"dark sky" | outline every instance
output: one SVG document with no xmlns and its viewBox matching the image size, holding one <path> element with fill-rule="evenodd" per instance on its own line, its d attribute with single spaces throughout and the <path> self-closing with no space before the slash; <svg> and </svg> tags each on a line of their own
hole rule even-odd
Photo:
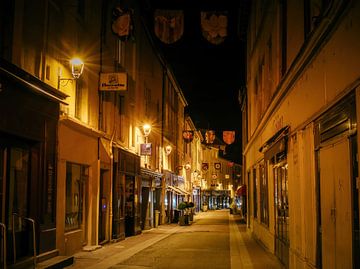
<svg viewBox="0 0 360 269">
<path fill-rule="evenodd" d="M 228 1 L 224 0 L 220 2 L 210 1 L 197 2 L 194 7 L 194 1 L 176 1 L 172 1 L 153 1 L 152 8 L 173 9 L 179 9 L 184 11 L 184 33 L 180 40 L 172 44 L 166 44 L 155 38 L 156 43 L 171 66 L 189 104 L 186 110 L 190 115 L 198 129 L 211 129 L 216 131 L 216 136 L 222 140 L 222 130 L 236 130 L 236 144 L 227 147 L 227 157 L 239 163 L 241 156 L 241 112 L 238 100 L 238 92 L 244 84 L 245 61 L 244 56 L 244 41 L 239 32 L 239 7 L 234 5 L 235 0 Z M 228 15 L 228 35 L 223 43 L 216 45 L 211 44 L 202 36 L 200 20 L 200 13 L 204 10 L 217 10 L 226 11 Z M 167 6 L 172 2 L 172 6 Z"/>
</svg>

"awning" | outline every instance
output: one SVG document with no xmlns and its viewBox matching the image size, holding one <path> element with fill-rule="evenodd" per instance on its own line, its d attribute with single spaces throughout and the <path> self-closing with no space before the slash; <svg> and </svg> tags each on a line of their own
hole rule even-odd
<svg viewBox="0 0 360 269">
<path fill-rule="evenodd" d="M 281 153 L 285 153 L 286 155 L 287 149 L 287 137 L 289 130 L 289 126 L 286 126 L 282 128 L 269 139 L 260 147 L 259 151 L 264 153 L 264 158 L 265 160 L 269 160 L 273 158 L 275 156 Z"/>
<path fill-rule="evenodd" d="M 140 174 L 143 176 L 147 176 L 155 178 L 161 178 L 163 175 L 161 173 L 157 172 L 144 168 L 141 167 L 140 170 Z"/>
<path fill-rule="evenodd" d="M 236 191 L 236 196 L 242 196 L 246 195 L 247 191 L 246 193 L 246 185 L 242 185 L 238 187 Z"/>
<path fill-rule="evenodd" d="M 190 195 L 192 194 L 184 190 L 177 187 L 171 186 L 167 186 L 167 190 L 170 191 L 172 191 L 180 195 Z"/>
</svg>

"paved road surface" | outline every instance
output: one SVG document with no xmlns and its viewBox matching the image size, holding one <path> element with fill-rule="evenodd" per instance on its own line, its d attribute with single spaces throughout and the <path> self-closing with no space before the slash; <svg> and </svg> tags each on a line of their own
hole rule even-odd
<svg viewBox="0 0 360 269">
<path fill-rule="evenodd" d="M 195 221 L 191 226 L 163 225 L 145 232 L 140 235 L 131 237 L 117 243 L 105 245 L 101 249 L 91 252 L 80 252 L 75 255 L 75 264 L 68 269 L 103 269 L 107 268 L 116 269 L 185 269 L 260 269 L 281 269 L 282 267 L 277 258 L 267 252 L 256 242 L 250 236 L 246 231 L 246 226 L 241 224 L 238 216 L 229 215 L 229 210 L 219 210 L 198 213 L 195 217 Z"/>
</svg>

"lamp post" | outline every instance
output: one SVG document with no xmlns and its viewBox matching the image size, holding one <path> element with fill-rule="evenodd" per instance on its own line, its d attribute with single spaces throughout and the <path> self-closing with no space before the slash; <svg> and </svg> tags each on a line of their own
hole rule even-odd
<svg viewBox="0 0 360 269">
<path fill-rule="evenodd" d="M 145 144 L 148 144 L 148 137 L 151 131 L 151 125 L 149 124 L 145 124 L 143 125 L 143 129 L 145 140 Z M 147 155 L 145 155 L 145 168 L 147 168 Z"/>
</svg>

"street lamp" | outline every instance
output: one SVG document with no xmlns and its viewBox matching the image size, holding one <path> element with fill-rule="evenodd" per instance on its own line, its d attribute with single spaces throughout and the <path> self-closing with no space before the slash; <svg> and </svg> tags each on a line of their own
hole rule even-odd
<svg viewBox="0 0 360 269">
<path fill-rule="evenodd" d="M 149 135 L 151 131 L 151 125 L 147 124 L 145 124 L 144 123 L 143 128 L 144 135 L 147 141 L 147 138 Z"/>
<path fill-rule="evenodd" d="M 148 141 L 148 137 L 151 131 L 151 125 L 149 124 L 145 124 L 142 126 L 143 128 L 144 135 L 145 139 L 145 143 L 147 147 Z M 147 164 L 147 155 L 145 155 L 145 167 L 146 169 L 148 165 Z"/>
<path fill-rule="evenodd" d="M 165 148 L 166 155 L 170 155 L 170 154 L 172 150 L 172 149 L 171 145 L 167 145 Z"/>
<path fill-rule="evenodd" d="M 61 82 L 64 81 L 69 82 L 67 81 L 72 81 L 78 79 L 81 75 L 83 71 L 84 67 L 84 64 L 82 60 L 78 58 L 74 58 L 70 60 L 70 61 L 72 76 L 74 77 L 70 78 L 63 78 L 61 77 L 61 73 L 59 73 L 58 78 L 58 89 L 60 89 Z"/>
</svg>

